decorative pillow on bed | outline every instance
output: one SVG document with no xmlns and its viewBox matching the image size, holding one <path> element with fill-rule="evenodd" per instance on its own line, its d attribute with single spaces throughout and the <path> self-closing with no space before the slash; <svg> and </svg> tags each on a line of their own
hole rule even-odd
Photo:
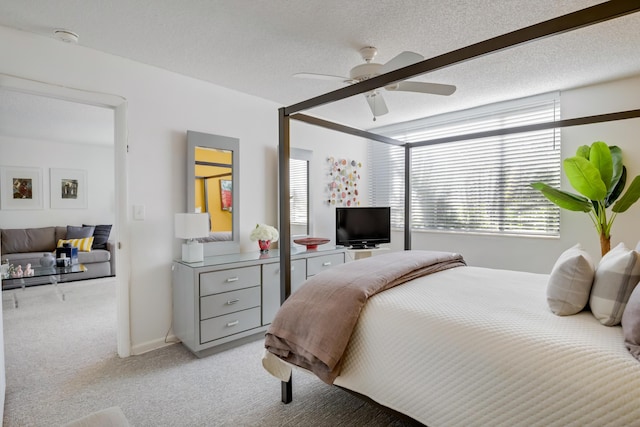
<svg viewBox="0 0 640 427">
<path fill-rule="evenodd" d="M 625 343 L 630 352 L 636 359 L 640 360 L 640 286 L 636 286 L 630 297 L 623 314 L 621 322 Z"/>
<path fill-rule="evenodd" d="M 623 242 L 603 256 L 597 268 L 589 302 L 592 313 L 603 325 L 614 326 L 620 323 L 626 305 L 632 292 L 640 280 L 640 262 L 639 253 L 626 247 Z"/>
<path fill-rule="evenodd" d="M 583 250 L 579 243 L 562 253 L 554 265 L 550 275 L 547 290 L 547 301 L 550 308 L 553 313 L 560 316 L 571 315 L 575 314 L 583 310 L 589 300 L 589 297 L 594 279 L 595 265 L 588 253 Z"/>
</svg>

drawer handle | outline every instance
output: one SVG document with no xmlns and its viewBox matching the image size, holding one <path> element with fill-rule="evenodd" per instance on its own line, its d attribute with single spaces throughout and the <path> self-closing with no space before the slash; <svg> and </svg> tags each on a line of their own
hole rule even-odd
<svg viewBox="0 0 640 427">
<path fill-rule="evenodd" d="M 227 327 L 231 327 L 235 326 L 239 324 L 239 320 L 235 320 L 237 321 L 230 322 L 226 324 Z"/>
<path fill-rule="evenodd" d="M 232 282 L 238 281 L 239 279 L 239 277 L 235 276 L 237 277 L 231 277 L 226 279 L 226 281 L 227 283 Z"/>
<path fill-rule="evenodd" d="M 324 266 L 330 266 L 331 264 L 331 262 L 329 261 L 325 262 L 321 265 Z"/>
<path fill-rule="evenodd" d="M 232 305 L 240 301 L 238 300 L 240 299 L 235 299 L 231 300 L 228 300 L 226 303 L 226 305 Z"/>
<path fill-rule="evenodd" d="M 295 269 L 295 268 L 293 265 L 291 268 L 292 273 L 294 271 Z M 280 269 L 278 269 L 277 271 L 276 269 L 276 274 L 279 274 L 280 273 Z"/>
</svg>

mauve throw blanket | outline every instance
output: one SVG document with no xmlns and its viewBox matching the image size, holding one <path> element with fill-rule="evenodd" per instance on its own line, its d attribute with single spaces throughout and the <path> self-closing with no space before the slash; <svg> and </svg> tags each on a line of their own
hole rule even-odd
<svg viewBox="0 0 640 427">
<path fill-rule="evenodd" d="M 296 292 L 289 297 L 281 307 L 266 334 L 265 345 L 267 350 L 283 360 L 311 371 L 328 384 L 332 384 L 340 371 L 340 362 L 362 309 L 369 297 L 375 294 L 418 277 L 455 267 L 466 265 L 460 254 L 436 251 L 404 251 L 385 254 L 339 265 L 323 272 L 311 278 Z"/>
</svg>

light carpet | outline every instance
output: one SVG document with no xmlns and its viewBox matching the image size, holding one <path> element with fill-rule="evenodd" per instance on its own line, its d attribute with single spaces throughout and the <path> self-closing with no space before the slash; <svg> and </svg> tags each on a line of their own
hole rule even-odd
<svg viewBox="0 0 640 427">
<path fill-rule="evenodd" d="M 7 388 L 3 426 L 58 426 L 108 407 L 119 406 L 133 426 L 399 426 L 409 425 L 394 416 L 337 388 L 326 385 L 312 375 L 295 372 L 294 377 L 294 401 L 286 406 L 280 402 L 280 382 L 264 371 L 260 361 L 263 344 L 261 339 L 199 360 L 179 343 L 141 355 L 121 359 L 116 354 L 116 320 L 115 283 L 111 281 L 86 281 L 59 285 L 66 296 L 63 302 L 50 284 L 16 291 L 18 308 L 13 307 L 13 291 L 3 291 L 3 310 Z"/>
</svg>

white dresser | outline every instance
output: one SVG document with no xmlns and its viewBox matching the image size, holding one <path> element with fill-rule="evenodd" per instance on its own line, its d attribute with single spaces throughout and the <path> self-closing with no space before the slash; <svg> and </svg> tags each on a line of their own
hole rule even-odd
<svg viewBox="0 0 640 427">
<path fill-rule="evenodd" d="M 271 250 L 264 254 L 259 252 L 232 254 L 205 258 L 203 262 L 193 263 L 173 261 L 173 331 L 183 344 L 199 357 L 228 348 L 263 335 L 280 306 L 280 267 L 278 250 Z M 301 251 L 292 248 L 291 263 L 291 284 L 293 292 L 309 277 L 333 266 L 345 262 L 345 251 L 344 247 L 320 246 L 317 250 Z"/>
</svg>

